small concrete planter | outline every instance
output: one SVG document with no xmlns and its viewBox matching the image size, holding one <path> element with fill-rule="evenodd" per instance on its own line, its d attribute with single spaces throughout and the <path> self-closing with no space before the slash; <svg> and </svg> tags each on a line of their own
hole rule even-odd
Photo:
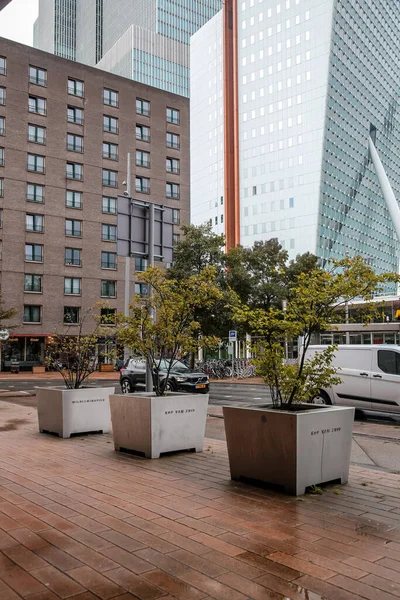
<svg viewBox="0 0 400 600">
<path fill-rule="evenodd" d="M 161 453 L 184 450 L 203 451 L 205 429 L 209 394 L 197 394 L 171 393 L 163 397 L 157 397 L 152 393 L 114 395 L 110 396 L 111 417 L 115 450 L 129 450 L 142 454 L 147 458 L 159 458 Z"/>
<path fill-rule="evenodd" d="M 301 495 L 305 493 L 306 487 L 336 480 L 347 483 L 349 470 L 354 414 L 354 408 L 340 407 L 321 407 L 296 411 L 275 410 L 271 407 L 240 408 L 223 406 L 223 411 L 231 474 L 231 478 L 235 480 L 243 478 L 251 479 L 283 487 L 288 494 Z"/>
<path fill-rule="evenodd" d="M 56 433 L 63 438 L 69 438 L 71 434 L 97 432 L 108 433 L 110 429 L 110 411 L 109 396 L 115 392 L 115 387 L 99 388 L 66 389 L 65 387 L 53 387 L 49 388 L 37 388 L 36 392 L 38 412 L 39 428 L 40 432 Z"/>
</svg>

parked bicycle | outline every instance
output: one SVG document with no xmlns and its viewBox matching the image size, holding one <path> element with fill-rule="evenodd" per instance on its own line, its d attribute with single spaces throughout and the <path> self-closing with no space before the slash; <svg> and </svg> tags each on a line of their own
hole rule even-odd
<svg viewBox="0 0 400 600">
<path fill-rule="evenodd" d="M 211 378 L 221 379 L 235 377 L 243 379 L 253 377 L 255 376 L 255 368 L 248 359 L 237 359 L 231 360 L 225 359 L 209 359 L 211 360 L 199 361 L 196 364 L 196 369 L 207 374 Z"/>
</svg>

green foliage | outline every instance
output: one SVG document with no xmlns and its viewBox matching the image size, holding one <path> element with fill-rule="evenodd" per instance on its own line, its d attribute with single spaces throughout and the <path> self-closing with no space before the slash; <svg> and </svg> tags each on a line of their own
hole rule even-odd
<svg viewBox="0 0 400 600">
<path fill-rule="evenodd" d="M 288 255 L 276 238 L 265 241 L 257 241 L 252 248 L 237 247 L 231 250 L 226 257 L 226 263 L 228 267 L 227 282 L 243 302 L 252 307 L 267 309 L 286 298 L 285 271 Z"/>
<path fill-rule="evenodd" d="M 9 309 L 5 308 L 4 303 L 0 295 L 0 329 L 4 329 L 5 328 L 9 330 L 14 328 L 18 326 L 16 325 L 11 325 L 6 322 L 11 320 L 16 316 L 17 312 L 14 308 Z"/>
<path fill-rule="evenodd" d="M 184 235 L 174 249 L 174 264 L 168 271 L 168 278 L 182 281 L 194 274 L 200 274 L 204 268 L 211 265 L 215 267 L 215 280 L 222 292 L 221 298 L 210 308 L 196 309 L 195 319 L 200 323 L 202 333 L 206 335 L 216 335 L 226 338 L 228 330 L 233 328 L 232 300 L 231 291 L 235 293 L 243 303 L 254 308 L 266 308 L 279 305 L 288 297 L 290 287 L 298 273 L 307 272 L 317 268 L 317 257 L 310 254 L 299 255 L 287 265 L 288 254 L 275 238 L 264 242 L 256 242 L 252 248 L 235 247 L 225 254 L 224 249 L 225 241 L 224 236 L 213 233 L 211 225 L 182 226 Z"/>
<path fill-rule="evenodd" d="M 216 272 L 215 267 L 205 266 L 199 274 L 194 274 L 182 280 L 170 279 L 163 270 L 151 266 L 145 273 L 141 274 L 140 279 L 150 287 L 151 295 L 145 298 L 135 296 L 130 307 L 130 317 L 119 317 L 120 325 L 118 332 L 118 340 L 139 355 L 145 358 L 148 366 L 156 375 L 154 383 L 157 395 L 164 395 L 170 372 L 175 362 L 181 355 L 195 351 L 200 347 L 208 346 L 212 347 L 218 345 L 219 339 L 214 336 L 205 335 L 195 317 L 197 311 L 211 308 L 223 297 L 220 288 L 215 282 Z M 157 375 L 162 360 L 168 360 L 169 367 L 166 378 L 160 381 Z"/>
<path fill-rule="evenodd" d="M 315 334 L 332 328 L 337 319 L 337 312 L 357 297 L 365 301 L 364 310 L 366 321 L 372 318 L 378 308 L 372 301 L 375 295 L 380 293 L 388 282 L 399 281 L 399 275 L 392 273 L 376 274 L 370 266 L 366 265 L 361 257 L 332 261 L 328 270 L 314 269 L 309 273 L 301 272 L 295 276 L 295 282 L 290 290 L 286 311 L 270 306 L 266 309 L 250 308 L 237 299 L 235 317 L 238 322 L 244 324 L 257 340 L 253 348 L 255 364 L 258 372 L 270 388 L 275 406 L 288 406 L 297 402 L 310 402 L 318 393 L 319 389 L 333 385 L 340 381 L 332 366 L 335 350 L 335 346 L 329 346 L 311 358 L 307 358 L 307 350 Z M 284 347 L 285 339 L 299 337 L 303 337 L 303 351 L 296 365 L 286 364 L 284 360 Z"/>
<path fill-rule="evenodd" d="M 81 388 L 87 379 L 97 368 L 97 347 L 99 338 L 111 337 L 111 333 L 107 327 L 101 322 L 100 316 L 95 313 L 95 309 L 89 309 L 82 319 L 76 332 L 76 327 L 66 326 L 62 332 L 55 331 L 49 340 L 45 360 L 46 366 L 57 371 L 62 375 L 67 389 L 77 389 Z M 91 317 L 95 318 L 94 325 L 90 332 L 85 332 L 85 327 L 87 320 Z"/>
</svg>

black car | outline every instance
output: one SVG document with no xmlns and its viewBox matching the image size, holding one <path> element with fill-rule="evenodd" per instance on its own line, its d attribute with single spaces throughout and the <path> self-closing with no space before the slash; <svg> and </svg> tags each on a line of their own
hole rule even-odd
<svg viewBox="0 0 400 600">
<path fill-rule="evenodd" d="M 203 373 L 193 371 L 180 361 L 175 360 L 169 374 L 169 378 L 166 389 L 170 391 L 178 391 L 194 393 L 209 393 L 209 377 Z M 145 387 L 145 381 L 146 365 L 145 361 L 139 358 L 131 358 L 125 364 L 120 373 L 120 384 L 123 393 L 133 393 L 137 388 L 142 389 Z M 166 377 L 169 366 L 169 360 L 160 360 L 159 376 L 161 380 Z"/>
</svg>

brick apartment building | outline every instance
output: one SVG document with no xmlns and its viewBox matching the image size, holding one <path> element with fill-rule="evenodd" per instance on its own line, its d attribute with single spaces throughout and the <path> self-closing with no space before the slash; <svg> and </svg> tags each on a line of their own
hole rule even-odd
<svg viewBox="0 0 400 600">
<path fill-rule="evenodd" d="M 132 190 L 134 198 L 174 207 L 175 236 L 179 236 L 179 223 L 189 221 L 189 100 L 184 98 L 0 38 L 0 276 L 2 297 L 7 308 L 14 307 L 18 313 L 10 339 L 3 351 L 3 368 L 9 366 L 11 359 L 19 360 L 24 368 L 43 361 L 46 338 L 65 322 L 79 322 L 85 312 L 99 300 L 107 300 L 112 308 L 123 312 L 125 259 L 116 255 L 116 197 L 127 189 L 123 183 L 127 177 L 127 153 L 131 153 Z M 131 261 L 136 271 L 146 268 L 142 258 Z M 132 293 L 141 291 L 133 276 Z"/>
</svg>

